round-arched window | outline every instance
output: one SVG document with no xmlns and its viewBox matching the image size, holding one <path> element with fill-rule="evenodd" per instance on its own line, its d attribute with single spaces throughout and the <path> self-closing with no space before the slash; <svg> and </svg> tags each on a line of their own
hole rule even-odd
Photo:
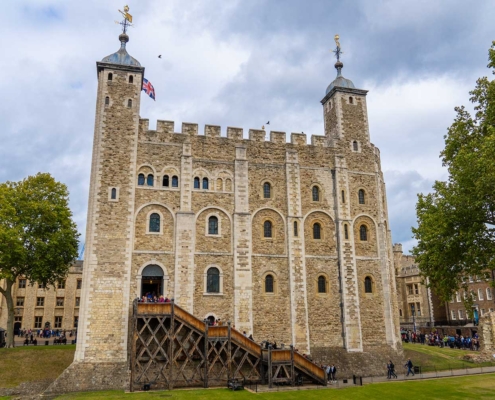
<svg viewBox="0 0 495 400">
<path fill-rule="evenodd" d="M 317 186 L 313 186 L 312 191 L 312 200 L 316 202 L 320 201 L 320 192 L 318 187 Z"/>
<path fill-rule="evenodd" d="M 269 274 L 265 276 L 265 292 L 268 293 L 274 293 L 274 279 L 273 275 Z"/>
<path fill-rule="evenodd" d="M 367 229 L 366 225 L 361 225 L 360 228 L 360 240 L 363 241 L 367 241 Z"/>
<path fill-rule="evenodd" d="M 318 293 L 326 293 L 327 291 L 327 282 L 325 276 L 322 275 L 318 277 Z"/>
<path fill-rule="evenodd" d="M 208 269 L 207 274 L 207 293 L 219 293 L 220 291 L 220 274 L 219 269 L 215 267 L 212 267 Z"/>
<path fill-rule="evenodd" d="M 315 223 L 313 226 L 313 239 L 321 239 L 321 225 L 319 223 Z"/>
<path fill-rule="evenodd" d="M 208 220 L 208 234 L 213 235 L 217 235 L 218 233 L 218 218 L 215 216 L 210 216 Z"/>
<path fill-rule="evenodd" d="M 365 293 L 372 293 L 372 279 L 369 277 L 365 277 L 364 283 Z"/>
<path fill-rule="evenodd" d="M 160 232 L 160 215 L 157 213 L 153 213 L 150 215 L 149 226 L 149 232 Z"/>
<path fill-rule="evenodd" d="M 264 224 L 263 229 L 264 227 L 264 237 L 267 238 L 271 238 L 272 236 L 272 225 L 271 221 L 265 221 Z"/>
</svg>

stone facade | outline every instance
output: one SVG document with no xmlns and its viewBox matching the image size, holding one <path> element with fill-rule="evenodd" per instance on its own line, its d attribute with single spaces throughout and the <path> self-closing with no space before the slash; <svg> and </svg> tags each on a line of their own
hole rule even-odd
<svg viewBox="0 0 495 400">
<path fill-rule="evenodd" d="M 108 369 L 101 367 L 98 387 L 122 387 L 122 380 L 112 380 L 112 375 L 123 371 L 128 360 L 128 331 L 132 300 L 151 291 L 174 299 L 179 305 L 200 318 L 219 318 L 233 323 L 237 329 L 253 335 L 256 341 L 267 339 L 294 345 L 300 352 L 317 354 L 320 359 L 336 362 L 363 370 L 371 363 L 402 356 L 392 250 L 385 190 L 379 150 L 370 142 L 365 90 L 335 86 L 322 100 L 325 131 L 323 136 L 312 136 L 310 146 L 304 133 L 292 133 L 288 144 L 285 132 L 270 132 L 268 141 L 265 130 L 250 129 L 246 140 L 241 128 L 227 127 L 225 138 L 219 126 L 206 125 L 202 135 L 195 123 L 183 123 L 179 133 L 171 121 L 158 120 L 155 130 L 150 130 L 148 120 L 139 118 L 140 92 L 144 69 L 137 64 L 127 65 L 98 62 L 98 91 L 83 282 L 82 311 L 76 355 L 70 371 L 90 371 L 88 364 L 108 365 Z M 152 279 L 147 275 L 149 265 L 160 274 Z M 53 390 L 60 390 L 60 379 Z M 347 364 L 346 355 L 354 361 Z"/>
<path fill-rule="evenodd" d="M 82 281 L 83 261 L 76 261 L 74 265 L 70 267 L 67 279 L 53 287 L 42 288 L 36 283 L 32 284 L 27 280 L 23 278 L 18 278 L 13 288 L 13 297 L 15 309 L 15 321 L 14 328 L 16 332 L 19 329 L 37 329 L 44 328 L 46 322 L 50 322 L 51 329 L 72 330 L 76 329 L 79 315 Z M 6 327 L 8 316 L 6 301 L 4 297 L 0 294 L 0 327 Z"/>
</svg>

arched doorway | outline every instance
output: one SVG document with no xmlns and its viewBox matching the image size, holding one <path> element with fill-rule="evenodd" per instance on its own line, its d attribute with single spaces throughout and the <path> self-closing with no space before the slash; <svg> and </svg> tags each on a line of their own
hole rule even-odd
<svg viewBox="0 0 495 400">
<path fill-rule="evenodd" d="M 163 283 L 164 273 L 161 267 L 154 264 L 152 264 L 145 267 L 142 273 L 141 288 L 141 296 L 147 296 L 149 293 L 152 296 L 159 296 L 163 294 Z"/>
</svg>

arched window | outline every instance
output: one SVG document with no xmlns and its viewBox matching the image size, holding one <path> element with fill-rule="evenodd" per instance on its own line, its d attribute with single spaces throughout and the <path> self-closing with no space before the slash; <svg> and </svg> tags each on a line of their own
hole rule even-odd
<svg viewBox="0 0 495 400">
<path fill-rule="evenodd" d="M 478 290 L 478 300 L 483 301 L 484 299 L 484 294 L 482 289 L 480 287 Z"/>
<path fill-rule="evenodd" d="M 213 235 L 217 235 L 218 233 L 218 218 L 215 216 L 210 216 L 208 220 L 208 234 Z"/>
<path fill-rule="evenodd" d="M 225 184 L 225 190 L 227 191 L 231 191 L 232 189 L 232 183 L 231 179 L 226 179 Z"/>
<path fill-rule="evenodd" d="M 349 239 L 348 230 L 348 225 L 346 224 L 344 224 L 344 236 L 347 241 Z"/>
<path fill-rule="evenodd" d="M 216 190 L 219 191 L 223 191 L 223 180 L 221 178 L 217 178 L 216 183 Z"/>
<path fill-rule="evenodd" d="M 144 174 L 139 174 L 138 177 L 138 185 L 140 185 L 141 186 L 145 184 L 145 178 Z"/>
<path fill-rule="evenodd" d="M 273 275 L 269 274 L 265 276 L 265 292 L 268 293 L 274 293 L 274 279 Z"/>
<path fill-rule="evenodd" d="M 194 180 L 194 189 L 200 189 L 200 179 L 199 177 L 195 177 Z"/>
<path fill-rule="evenodd" d="M 116 199 L 117 195 L 117 190 L 116 188 L 112 188 L 111 191 L 111 199 L 114 200 Z"/>
<path fill-rule="evenodd" d="M 313 226 L 313 239 L 321 239 L 321 225 L 319 223 L 315 223 Z"/>
<path fill-rule="evenodd" d="M 353 104 L 353 97 L 349 97 L 349 103 L 352 104 Z"/>
<path fill-rule="evenodd" d="M 133 77 L 131 74 L 129 77 L 129 83 L 131 83 L 132 85 L 133 81 Z"/>
<path fill-rule="evenodd" d="M 218 268 L 214 267 L 212 267 L 208 269 L 207 274 L 207 293 L 219 293 L 220 291 L 220 274 Z"/>
<path fill-rule="evenodd" d="M 177 176 L 173 176 L 172 179 L 172 187 L 178 187 L 178 178 Z"/>
<path fill-rule="evenodd" d="M 269 182 L 265 182 L 263 185 L 263 197 L 266 198 L 270 198 L 271 196 L 271 186 Z"/>
<path fill-rule="evenodd" d="M 353 150 L 357 152 L 358 150 L 358 143 L 357 141 L 353 141 Z"/>
<path fill-rule="evenodd" d="M 129 108 L 133 107 L 132 106 L 132 100 L 130 99 L 128 99 L 127 106 Z"/>
<path fill-rule="evenodd" d="M 318 293 L 326 293 L 327 291 L 327 282 L 325 277 L 321 275 L 321 276 L 318 277 Z"/>
<path fill-rule="evenodd" d="M 154 178 L 153 174 L 149 174 L 147 177 L 147 185 L 150 186 L 154 186 Z"/>
<path fill-rule="evenodd" d="M 486 288 L 486 294 L 487 300 L 492 300 L 492 292 L 491 288 L 487 287 L 489 288 Z"/>
<path fill-rule="evenodd" d="M 206 178 L 203 178 L 202 183 L 202 188 L 204 189 L 208 189 L 209 185 L 208 178 L 204 177 Z"/>
<path fill-rule="evenodd" d="M 312 200 L 316 202 L 320 200 L 320 196 L 319 189 L 317 186 L 313 186 L 312 191 Z"/>
<path fill-rule="evenodd" d="M 264 224 L 264 237 L 267 238 L 271 238 L 272 236 L 272 225 L 271 221 L 265 221 Z"/>
<path fill-rule="evenodd" d="M 149 232 L 160 232 L 160 215 L 157 213 L 153 213 L 150 215 L 149 226 Z"/>
<path fill-rule="evenodd" d="M 361 225 L 360 228 L 360 240 L 363 241 L 367 241 L 367 229 L 366 225 Z"/>
<path fill-rule="evenodd" d="M 294 221 L 293 225 L 294 227 L 294 236 L 296 236 L 297 238 L 298 234 L 298 226 L 297 221 Z"/>
<path fill-rule="evenodd" d="M 358 196 L 359 204 L 365 204 L 365 193 L 363 189 L 360 189 L 358 192 Z"/>
<path fill-rule="evenodd" d="M 345 203 L 345 193 L 343 189 L 341 192 L 342 203 Z"/>
<path fill-rule="evenodd" d="M 108 106 L 109 104 L 109 97 L 107 97 L 109 96 L 105 97 L 105 106 Z"/>
<path fill-rule="evenodd" d="M 370 277 L 365 277 L 364 281 L 365 293 L 372 293 L 372 281 Z"/>
<path fill-rule="evenodd" d="M 165 187 L 169 187 L 169 177 L 168 175 L 164 175 L 163 178 L 163 186 Z"/>
<path fill-rule="evenodd" d="M 113 77 L 113 75 L 114 74 L 110 73 L 108 75 L 108 81 L 112 81 Z"/>
</svg>

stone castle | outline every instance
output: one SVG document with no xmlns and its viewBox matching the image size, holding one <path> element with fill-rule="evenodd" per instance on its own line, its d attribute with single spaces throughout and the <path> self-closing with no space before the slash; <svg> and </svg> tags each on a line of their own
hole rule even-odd
<svg viewBox="0 0 495 400">
<path fill-rule="evenodd" d="M 126 386 L 129 372 L 130 330 L 133 300 L 149 293 L 173 298 L 176 304 L 201 319 L 228 321 L 259 342 L 266 339 L 295 346 L 302 353 L 316 355 L 324 362 L 340 362 L 341 370 L 356 371 L 402 354 L 392 249 L 385 188 L 378 149 L 370 141 L 365 90 L 358 89 L 340 73 L 344 64 L 336 62 L 337 77 L 327 88 L 323 100 L 324 135 L 311 137 L 310 145 L 304 133 L 291 133 L 287 144 L 285 132 L 270 132 L 268 141 L 265 130 L 249 129 L 247 140 L 241 128 L 227 127 L 224 138 L 218 125 L 206 125 L 202 135 L 195 123 L 183 123 L 181 132 L 175 132 L 174 122 L 158 120 L 155 130 L 148 130 L 148 120 L 140 118 L 140 99 L 145 68 L 125 50 L 129 37 L 121 33 L 119 51 L 97 62 L 98 84 L 94 141 L 78 337 L 75 359 L 67 373 L 76 373 L 80 382 L 92 382 L 76 388 L 117 388 Z"/>
</svg>

